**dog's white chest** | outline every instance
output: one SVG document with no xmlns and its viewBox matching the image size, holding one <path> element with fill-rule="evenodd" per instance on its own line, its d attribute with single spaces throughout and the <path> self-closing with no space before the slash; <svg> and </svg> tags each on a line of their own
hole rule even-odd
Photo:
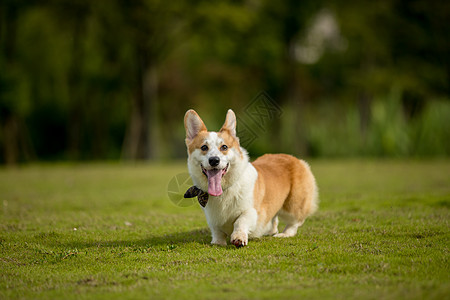
<svg viewBox="0 0 450 300">
<path fill-rule="evenodd" d="M 218 197 L 210 197 L 208 203 L 204 209 L 208 224 L 215 227 L 219 227 L 227 234 L 231 234 L 233 229 L 233 225 L 236 220 L 243 212 L 253 208 L 253 190 L 257 176 L 257 172 L 251 164 L 249 164 L 240 175 L 240 179 L 236 181 L 233 185 L 226 189 L 222 195 Z"/>
</svg>

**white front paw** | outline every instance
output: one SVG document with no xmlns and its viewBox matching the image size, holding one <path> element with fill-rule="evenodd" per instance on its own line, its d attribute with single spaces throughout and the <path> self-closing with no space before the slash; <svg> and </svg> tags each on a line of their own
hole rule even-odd
<svg viewBox="0 0 450 300">
<path fill-rule="evenodd" d="M 213 239 L 211 242 L 212 245 L 226 246 L 227 244 L 226 240 L 224 239 Z"/>
<path fill-rule="evenodd" d="M 238 232 L 234 231 L 231 236 L 231 243 L 237 247 L 237 248 L 245 246 L 248 244 L 248 234 L 245 232 L 240 231 Z"/>
</svg>

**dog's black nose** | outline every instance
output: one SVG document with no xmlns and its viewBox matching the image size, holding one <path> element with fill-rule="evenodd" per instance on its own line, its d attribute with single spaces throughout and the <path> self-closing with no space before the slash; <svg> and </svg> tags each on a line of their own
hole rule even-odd
<svg viewBox="0 0 450 300">
<path fill-rule="evenodd" d="M 214 156 L 209 158 L 209 164 L 213 167 L 217 167 L 215 166 L 219 165 L 220 159 L 218 156 Z"/>
</svg>

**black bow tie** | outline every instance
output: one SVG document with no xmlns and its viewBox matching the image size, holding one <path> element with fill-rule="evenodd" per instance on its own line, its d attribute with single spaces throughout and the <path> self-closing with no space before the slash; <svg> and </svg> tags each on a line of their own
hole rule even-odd
<svg viewBox="0 0 450 300">
<path fill-rule="evenodd" d="M 189 188 L 184 195 L 184 198 L 192 198 L 196 196 L 198 197 L 198 201 L 201 206 L 204 207 L 205 207 L 208 201 L 209 194 L 208 193 L 203 191 L 195 186 L 193 186 Z"/>
</svg>

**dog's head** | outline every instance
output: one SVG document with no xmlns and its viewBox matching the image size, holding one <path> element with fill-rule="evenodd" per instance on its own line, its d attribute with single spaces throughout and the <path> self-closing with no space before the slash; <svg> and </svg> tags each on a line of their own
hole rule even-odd
<svg viewBox="0 0 450 300">
<path fill-rule="evenodd" d="M 184 122 L 186 133 L 186 143 L 188 154 L 188 167 L 195 184 L 213 196 L 219 196 L 223 193 L 223 189 L 232 184 L 233 173 L 236 173 L 247 156 L 244 149 L 240 148 L 239 141 L 236 135 L 236 116 L 230 108 L 227 113 L 225 122 L 219 132 L 208 132 L 205 125 L 197 113 L 193 110 L 188 110 L 185 115 Z"/>
</svg>

